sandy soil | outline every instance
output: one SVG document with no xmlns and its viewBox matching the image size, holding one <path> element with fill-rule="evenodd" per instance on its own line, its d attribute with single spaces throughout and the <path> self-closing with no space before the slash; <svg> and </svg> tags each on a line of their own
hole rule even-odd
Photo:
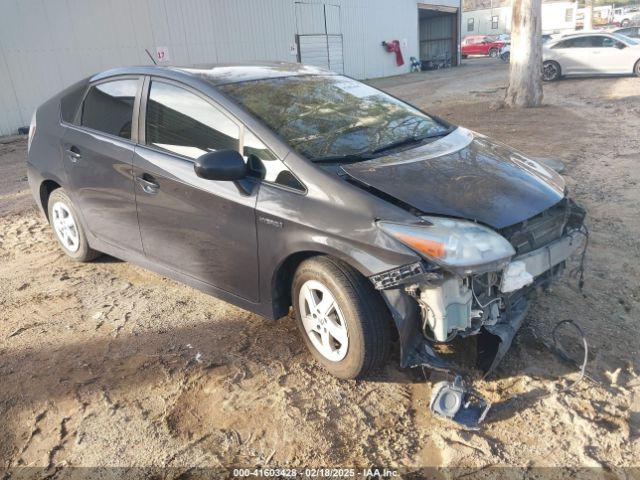
<svg viewBox="0 0 640 480">
<path fill-rule="evenodd" d="M 638 317 L 640 313 L 640 187 L 640 78 L 574 79 L 545 85 L 545 107 L 521 112 L 498 108 L 506 80 L 506 67 L 496 60 L 480 60 L 456 69 L 380 80 L 374 83 L 440 116 L 510 144 L 531 155 L 560 158 L 567 164 L 566 177 L 572 195 L 588 208 L 591 237 L 584 293 L 577 292 L 575 280 L 567 278 L 538 301 L 496 376 L 475 386 L 495 404 L 482 432 L 465 432 L 428 414 L 430 387 L 416 372 L 399 370 L 395 361 L 377 378 L 365 381 L 337 381 L 312 362 L 290 318 L 273 323 L 132 265 L 108 257 L 89 264 L 74 264 L 57 249 L 52 234 L 33 206 L 24 176 L 25 140 L 3 140 L 0 152 L 0 468 L 25 465 L 55 468 L 63 466 L 168 466 L 184 469 L 195 466 L 371 466 L 417 469 L 432 466 L 453 466 L 481 470 L 494 465 L 596 467 L 611 469 L 640 464 L 640 398 Z M 575 370 L 560 363 L 543 345 L 555 323 L 566 318 L 575 319 L 586 331 L 591 351 L 588 370 L 596 382 L 584 382 L 574 391 L 562 394 L 561 388 L 576 378 Z M 578 345 L 575 337 L 567 334 L 567 344 Z"/>
</svg>

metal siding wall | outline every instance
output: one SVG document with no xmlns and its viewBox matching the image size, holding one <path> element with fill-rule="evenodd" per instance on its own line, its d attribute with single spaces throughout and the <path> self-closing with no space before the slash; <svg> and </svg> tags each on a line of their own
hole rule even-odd
<svg viewBox="0 0 640 480">
<path fill-rule="evenodd" d="M 402 74 L 409 71 L 409 56 L 418 56 L 418 9 L 416 0 L 341 0 L 341 16 L 344 39 L 344 59 L 345 73 L 358 78 L 369 78 Z M 381 45 L 382 41 L 398 40 L 402 43 L 403 39 L 407 39 L 407 46 L 401 45 L 405 64 L 399 68 L 395 62 L 395 54 L 387 52 Z"/>
<path fill-rule="evenodd" d="M 261 60 L 296 61 L 290 50 L 296 34 L 296 0 L 3 0 L 0 25 L 0 134 L 12 134 L 20 126 L 27 126 L 35 108 L 49 97 L 79 79 L 100 71 L 117 66 L 150 63 L 145 48 L 154 54 L 157 46 L 169 47 L 171 65 L 198 65 L 221 62 Z M 299 0 L 307 3 L 328 4 L 327 20 L 330 33 L 343 33 L 344 70 L 350 77 L 365 78 L 400 74 L 409 71 L 409 56 L 418 56 L 417 0 Z M 402 46 L 405 65 L 396 67 L 394 54 L 386 52 L 381 45 L 382 40 L 407 40 L 407 46 Z"/>
</svg>

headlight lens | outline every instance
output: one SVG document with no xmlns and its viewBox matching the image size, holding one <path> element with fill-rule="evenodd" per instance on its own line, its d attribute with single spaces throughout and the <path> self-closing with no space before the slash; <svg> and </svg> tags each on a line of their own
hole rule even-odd
<svg viewBox="0 0 640 480">
<path fill-rule="evenodd" d="M 384 231 L 435 263 L 449 270 L 462 275 L 498 270 L 503 268 L 515 253 L 513 247 L 506 239 L 490 229 L 472 222 L 448 218 L 427 216 L 422 218 L 430 224 L 422 225 L 411 225 L 380 221 L 378 225 Z"/>
</svg>

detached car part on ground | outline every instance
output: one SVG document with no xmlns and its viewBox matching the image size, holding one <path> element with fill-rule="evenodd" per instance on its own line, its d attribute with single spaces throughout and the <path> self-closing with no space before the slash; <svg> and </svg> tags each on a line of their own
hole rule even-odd
<svg viewBox="0 0 640 480">
<path fill-rule="evenodd" d="M 74 260 L 89 261 L 103 252 L 136 263 L 271 319 L 284 317 L 292 306 L 305 343 L 318 361 L 339 378 L 357 378 L 385 364 L 394 337 L 400 340 L 402 366 L 450 370 L 458 368 L 436 353 L 436 345 L 460 337 L 479 336 L 479 367 L 489 373 L 501 360 L 522 323 L 533 292 L 554 282 L 584 240 L 584 210 L 569 199 L 562 178 L 553 170 L 479 134 L 449 124 L 363 83 L 322 70 L 295 64 L 264 64 L 193 69 L 138 67 L 108 71 L 74 85 L 41 106 L 34 116 L 29 134 L 28 177 L 34 197 L 51 224 L 62 249 Z"/>
</svg>

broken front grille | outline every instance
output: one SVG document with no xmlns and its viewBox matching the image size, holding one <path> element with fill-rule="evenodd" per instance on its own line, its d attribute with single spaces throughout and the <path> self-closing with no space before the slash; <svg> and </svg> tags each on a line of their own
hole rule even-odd
<svg viewBox="0 0 640 480">
<path fill-rule="evenodd" d="M 565 198 L 554 206 L 529 219 L 501 230 L 501 234 L 510 242 L 519 255 L 535 250 L 559 238 L 568 230 L 578 229 L 582 226 L 585 215 L 585 210 L 570 199 Z"/>
</svg>

